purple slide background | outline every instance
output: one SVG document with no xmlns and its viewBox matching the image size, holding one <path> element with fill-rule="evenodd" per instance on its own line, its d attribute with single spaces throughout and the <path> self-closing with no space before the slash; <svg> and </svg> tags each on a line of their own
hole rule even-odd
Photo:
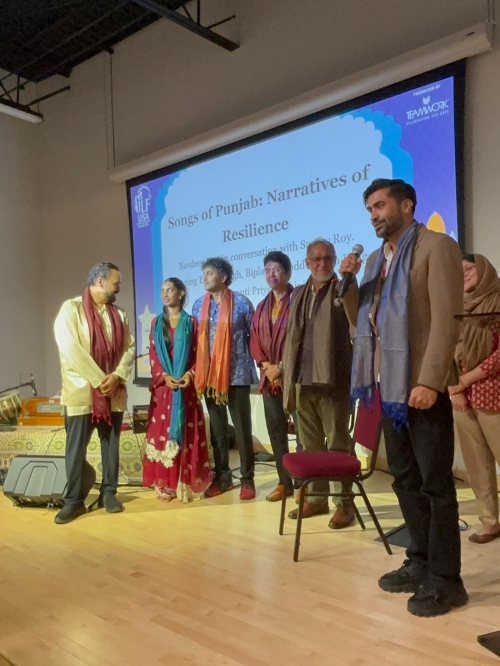
<svg viewBox="0 0 500 666">
<path fill-rule="evenodd" d="M 427 222 L 432 213 L 438 212 L 444 220 L 447 233 L 458 239 L 455 144 L 454 107 L 453 77 L 445 79 L 397 96 L 383 100 L 367 107 L 373 111 L 381 111 L 387 115 L 391 115 L 403 130 L 399 146 L 409 152 L 413 159 L 413 184 L 417 192 L 418 202 L 416 218 L 423 223 Z M 423 99 L 430 98 L 430 106 L 440 107 L 445 102 L 446 108 L 437 108 L 436 112 L 409 119 L 408 114 L 423 107 Z"/>
</svg>

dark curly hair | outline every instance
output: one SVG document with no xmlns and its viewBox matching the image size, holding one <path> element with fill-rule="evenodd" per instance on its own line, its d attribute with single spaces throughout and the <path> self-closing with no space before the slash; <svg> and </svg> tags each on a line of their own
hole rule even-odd
<svg viewBox="0 0 500 666">
<path fill-rule="evenodd" d="M 226 286 L 230 286 L 232 282 L 233 278 L 233 267 L 227 260 L 222 257 L 212 257 L 205 260 L 202 265 L 202 270 L 205 270 L 205 268 L 210 267 L 215 268 L 221 276 L 226 276 Z"/>
</svg>

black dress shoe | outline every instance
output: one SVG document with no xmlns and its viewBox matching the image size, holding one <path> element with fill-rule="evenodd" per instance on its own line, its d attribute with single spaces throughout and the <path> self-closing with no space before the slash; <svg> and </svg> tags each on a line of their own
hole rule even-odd
<svg viewBox="0 0 500 666">
<path fill-rule="evenodd" d="M 119 501 L 114 493 L 109 492 L 100 496 L 98 501 L 98 505 L 100 508 L 104 507 L 108 513 L 118 513 L 124 511 L 123 504 Z"/>
<path fill-rule="evenodd" d="M 64 524 L 68 523 L 85 514 L 88 511 L 83 503 L 81 504 L 75 504 L 66 505 L 55 515 L 54 522 L 57 524 Z"/>
<path fill-rule="evenodd" d="M 421 617 L 433 617 L 445 614 L 452 610 L 453 608 L 462 606 L 466 604 L 468 600 L 468 595 L 462 581 L 449 581 L 439 584 L 434 583 L 430 581 L 420 586 L 420 590 L 408 600 L 407 609 L 411 614 Z"/>
</svg>

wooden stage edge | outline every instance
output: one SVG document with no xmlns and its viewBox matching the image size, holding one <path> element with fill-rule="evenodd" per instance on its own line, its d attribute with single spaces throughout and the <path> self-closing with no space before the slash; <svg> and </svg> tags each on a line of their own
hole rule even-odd
<svg viewBox="0 0 500 666">
<path fill-rule="evenodd" d="M 498 658 L 477 644 L 477 635 L 500 629 L 500 539 L 486 545 L 474 545 L 467 539 L 477 524 L 476 505 L 469 488 L 457 483 L 461 515 L 472 527 L 462 534 L 463 577 L 470 596 L 470 604 L 443 617 L 431 619 L 416 618 L 405 611 L 408 595 L 386 594 L 377 585 L 378 576 L 401 565 L 405 552 L 397 547 L 392 557 L 374 540 L 377 535 L 368 517 L 365 532 L 357 524 L 341 532 L 328 529 L 328 515 L 305 520 L 299 563 L 291 560 L 295 523 L 287 518 L 283 537 L 278 535 L 279 504 L 267 503 L 264 496 L 276 485 L 275 469 L 258 466 L 256 478 L 257 500 L 240 503 L 237 489 L 217 498 L 183 505 L 176 500 L 162 505 L 150 489 L 120 488 L 126 511 L 113 516 L 100 509 L 65 526 L 54 525 L 54 513 L 41 509 L 17 509 L 0 493 L 0 586 L 2 602 L 0 618 L 0 650 L 18 666 L 301 666 L 330 666 L 336 662 L 351 666 L 479 666 L 498 666 Z M 385 531 L 402 523 L 389 475 L 378 472 L 365 485 Z M 368 512 L 358 503 L 364 518 Z"/>
</svg>

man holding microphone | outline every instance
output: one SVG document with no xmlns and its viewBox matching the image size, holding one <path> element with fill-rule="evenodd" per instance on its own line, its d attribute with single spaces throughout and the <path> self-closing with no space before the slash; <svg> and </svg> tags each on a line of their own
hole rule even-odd
<svg viewBox="0 0 500 666">
<path fill-rule="evenodd" d="M 360 287 L 354 279 L 342 301 L 350 322 L 356 328 L 350 396 L 369 405 L 378 384 L 383 407 L 383 429 L 389 466 L 394 478 L 394 487 L 411 539 L 406 560 L 400 568 L 381 577 L 378 584 L 385 591 L 414 593 L 408 601 L 408 611 L 415 615 L 429 617 L 443 614 L 469 600 L 460 575 L 460 537 L 458 523 L 458 506 L 452 471 L 454 448 L 453 414 L 447 388 L 460 328 L 454 316 L 462 311 L 462 290 L 463 280 L 460 248 L 449 236 L 431 231 L 414 220 L 416 197 L 414 188 L 401 180 L 377 179 L 365 191 L 363 197 L 377 237 L 383 240 L 381 247 L 369 256 Z M 362 264 L 359 257 L 348 255 L 339 267 L 341 275 L 358 273 Z"/>
</svg>

